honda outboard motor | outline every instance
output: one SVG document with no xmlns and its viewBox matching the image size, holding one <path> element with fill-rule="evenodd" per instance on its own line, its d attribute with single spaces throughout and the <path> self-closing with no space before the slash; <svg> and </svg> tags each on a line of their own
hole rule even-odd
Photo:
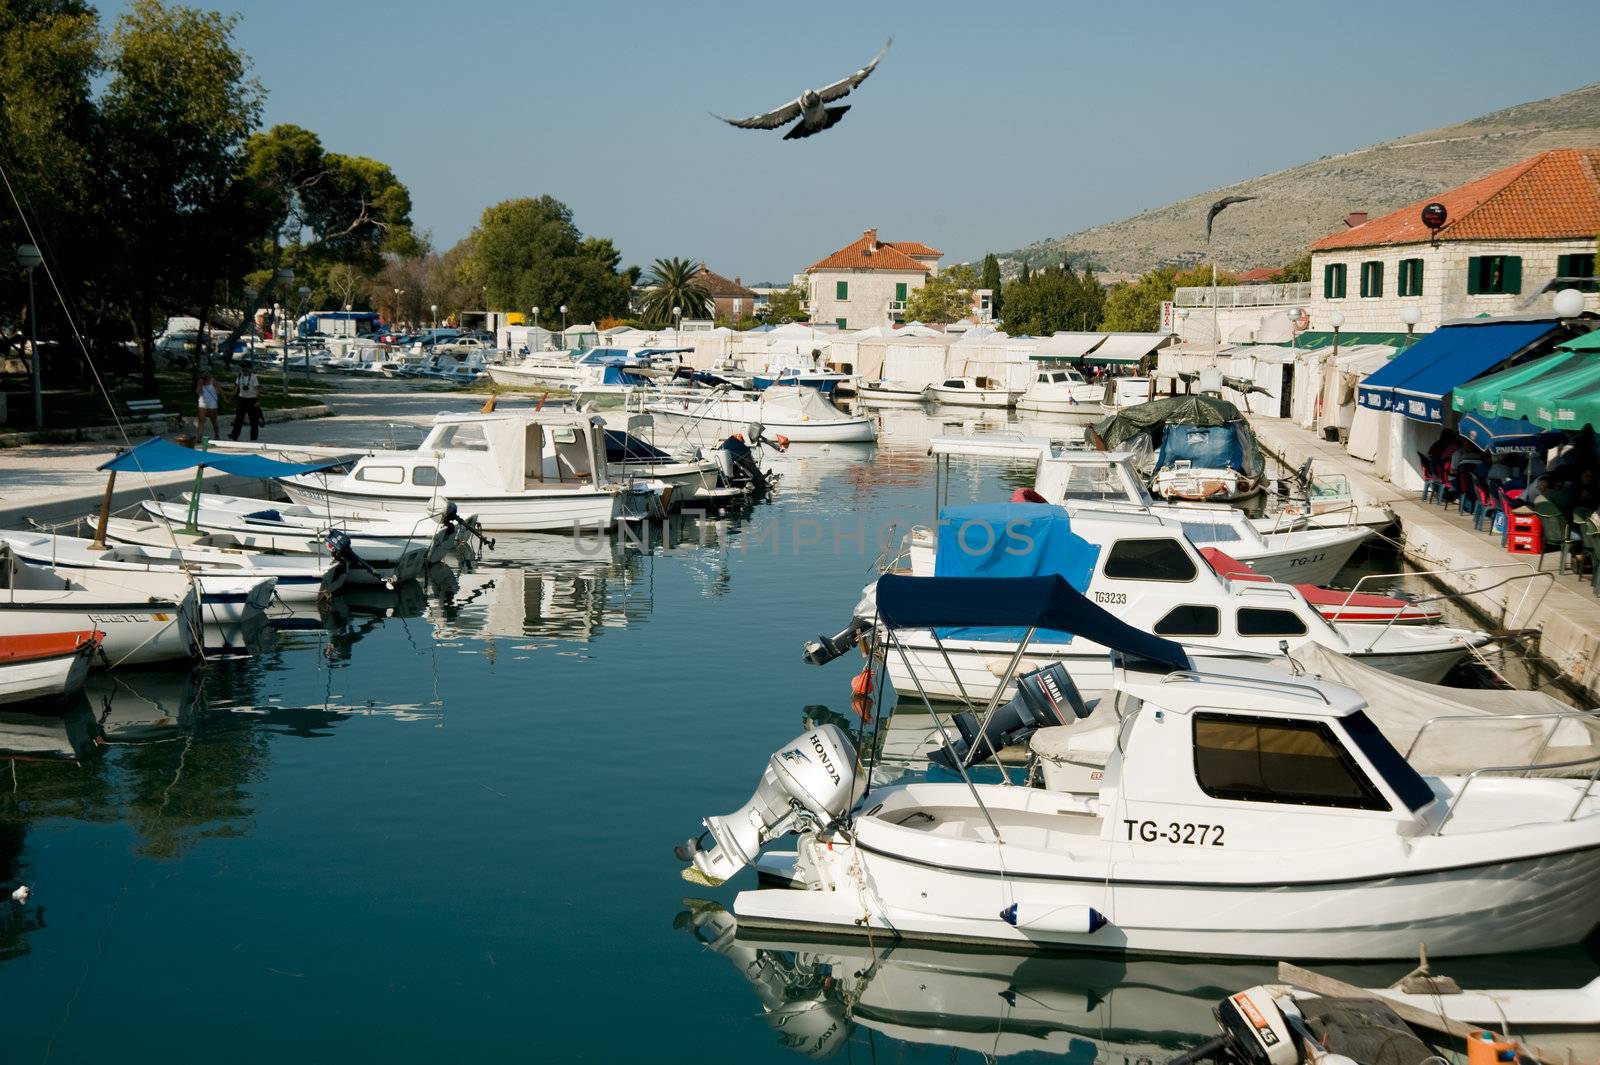
<svg viewBox="0 0 1600 1065">
<path fill-rule="evenodd" d="M 930 760 L 952 771 L 958 771 L 962 766 L 981 763 L 997 755 L 1002 748 L 1021 741 L 1040 728 L 1063 725 L 1088 716 L 1090 711 L 1063 664 L 1054 663 L 1018 676 L 1017 693 L 1010 701 L 996 709 L 984 727 L 977 714 L 966 712 L 954 714 L 954 721 L 961 736 L 930 754 Z"/>
<path fill-rule="evenodd" d="M 843 731 L 830 723 L 805 733 L 772 755 L 751 799 L 732 814 L 705 818 L 706 833 L 675 848 L 679 859 L 693 864 L 682 872 L 691 881 L 720 885 L 756 858 L 761 846 L 809 821 L 825 826 L 848 812 L 863 793 L 865 781 L 858 779 L 855 769 L 856 751 Z M 702 846 L 708 834 L 715 847 Z"/>
</svg>

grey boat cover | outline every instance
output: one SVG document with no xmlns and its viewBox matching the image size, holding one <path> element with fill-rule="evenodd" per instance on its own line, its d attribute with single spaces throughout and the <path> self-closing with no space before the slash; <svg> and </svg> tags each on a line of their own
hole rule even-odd
<svg viewBox="0 0 1600 1065">
<path fill-rule="evenodd" d="M 1158 438 L 1162 427 L 1168 423 L 1204 427 L 1216 427 L 1243 422 L 1240 413 L 1232 403 L 1205 395 L 1196 394 L 1160 399 L 1130 407 L 1109 416 L 1095 425 L 1092 430 L 1102 450 L 1114 450 L 1128 440 L 1142 433 Z"/>
</svg>

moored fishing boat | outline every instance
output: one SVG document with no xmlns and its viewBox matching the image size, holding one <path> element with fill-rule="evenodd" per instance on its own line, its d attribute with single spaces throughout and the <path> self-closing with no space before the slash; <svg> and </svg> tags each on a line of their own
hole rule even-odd
<svg viewBox="0 0 1600 1065">
<path fill-rule="evenodd" d="M 1003 382 L 985 376 L 969 377 L 947 378 L 928 387 L 927 392 L 929 398 L 947 406 L 994 408 L 1008 409 L 1014 407 L 1022 394 L 1020 390 L 1008 388 Z"/>
<path fill-rule="evenodd" d="M 11 705 L 60 699 L 75 693 L 82 687 L 94 657 L 100 648 L 101 634 L 91 631 L 0 636 L 0 705 Z"/>
<path fill-rule="evenodd" d="M 937 757 L 958 779 L 897 784 L 868 791 L 857 750 L 836 726 L 824 725 L 777 749 L 751 801 L 732 815 L 705 819 L 706 833 L 677 848 L 689 880 L 718 884 L 754 862 L 762 886 L 738 893 L 733 906 L 741 925 L 973 943 L 1225 956 L 1377 959 L 1414 957 L 1421 941 L 1432 956 L 1546 948 L 1581 941 L 1600 919 L 1600 896 L 1583 889 L 1600 870 L 1600 798 L 1591 781 L 1530 776 L 1545 764 L 1509 766 L 1504 775 L 1423 776 L 1374 727 L 1357 692 L 1247 663 L 1195 663 L 1177 645 L 1120 622 L 1058 578 L 885 578 L 875 595 L 891 662 L 899 631 L 982 625 L 1083 635 L 1121 656 L 1110 685 L 1122 736 L 1092 797 L 1053 790 L 1046 779 L 991 784 L 974 781 L 967 770 L 1005 742 L 1047 729 L 1071 728 L 1089 709 L 1060 669 L 1022 674 L 1018 699 L 963 718 Z M 1001 670 L 1001 688 L 1028 663 L 1020 651 Z M 798 836 L 794 850 L 759 852 L 790 831 Z"/>
<path fill-rule="evenodd" d="M 907 404 L 920 404 L 927 399 L 927 386 L 919 386 L 901 381 L 880 380 L 863 383 L 857 392 L 858 398 L 866 402 L 880 404 L 896 403 Z"/>
<path fill-rule="evenodd" d="M 754 396 L 735 395 L 721 389 L 645 400 L 644 410 L 658 416 L 675 418 L 714 429 L 719 434 L 742 431 L 753 425 L 759 425 L 771 436 L 781 436 L 796 443 L 873 441 L 876 433 L 871 421 L 864 417 L 846 414 L 814 390 L 788 385 L 775 385 Z"/>
<path fill-rule="evenodd" d="M 1104 385 L 1090 382 L 1077 370 L 1067 367 L 1037 370 L 1034 379 L 1015 403 L 1018 410 L 1098 416 L 1103 412 Z"/>
</svg>

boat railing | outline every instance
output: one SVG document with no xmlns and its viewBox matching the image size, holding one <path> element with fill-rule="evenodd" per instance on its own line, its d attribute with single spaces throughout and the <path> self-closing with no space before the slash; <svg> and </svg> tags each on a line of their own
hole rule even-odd
<svg viewBox="0 0 1600 1065">
<path fill-rule="evenodd" d="M 1268 692 L 1278 692 L 1289 689 L 1314 695 L 1326 705 L 1331 705 L 1326 693 L 1317 685 L 1285 679 L 1262 680 L 1258 678 L 1215 671 L 1191 670 L 1176 670 L 1164 677 L 1162 683 L 1182 682 L 1226 684 L 1232 686 L 1247 687 Z"/>
<path fill-rule="evenodd" d="M 1452 818 L 1472 783 L 1483 776 L 1510 773 L 1520 774 L 1525 777 L 1536 771 L 1545 771 L 1574 768 L 1592 764 L 1593 768 L 1587 776 L 1585 786 L 1562 821 L 1569 822 L 1574 819 L 1593 790 L 1596 781 L 1600 776 L 1600 753 L 1582 758 L 1534 764 L 1483 767 L 1472 771 L 1465 777 L 1461 786 L 1452 797 L 1443 815 L 1431 834 L 1438 837 Z"/>
<path fill-rule="evenodd" d="M 1589 729 L 1600 730 L 1600 711 L 1574 710 L 1513 714 L 1443 714 L 1430 717 L 1423 722 L 1404 753 L 1404 757 L 1409 761 L 1419 746 L 1425 733 L 1433 726 L 1440 723 L 1473 724 L 1500 724 L 1536 721 L 1550 721 L 1550 726 L 1532 757 L 1532 763 L 1525 768 L 1524 776 L 1530 775 L 1538 766 L 1537 761 L 1545 752 L 1562 724 L 1568 721 L 1576 722 Z"/>
<path fill-rule="evenodd" d="M 1509 609 L 1511 596 L 1507 596 L 1502 604 L 1499 624 L 1502 629 L 1509 630 L 1518 627 L 1512 622 L 1522 618 L 1531 618 L 1537 614 L 1555 583 L 1556 574 L 1552 571 L 1529 570 L 1523 563 L 1506 563 L 1470 567 L 1446 568 L 1366 575 L 1359 579 L 1338 608 L 1346 608 L 1363 589 L 1363 585 L 1370 581 L 1394 580 L 1407 577 L 1425 577 L 1449 574 L 1457 576 L 1510 568 L 1520 571 L 1493 583 L 1465 591 L 1449 592 L 1410 600 L 1414 605 L 1422 606 L 1437 602 L 1463 601 L 1521 581 L 1526 582 L 1515 609 Z M 1367 648 L 1374 646 L 1400 618 L 1402 612 L 1396 611 L 1375 633 Z M 1534 581 L 1546 577 L 1545 588 L 1525 614 Z"/>
</svg>

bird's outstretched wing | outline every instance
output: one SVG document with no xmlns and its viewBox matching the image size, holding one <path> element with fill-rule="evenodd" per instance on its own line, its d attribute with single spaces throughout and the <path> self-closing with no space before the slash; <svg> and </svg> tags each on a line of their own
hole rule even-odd
<svg viewBox="0 0 1600 1065">
<path fill-rule="evenodd" d="M 824 102 L 831 102 L 845 97 L 856 87 L 869 77 L 881 60 L 888 52 L 892 43 L 892 36 L 872 61 L 862 68 L 847 76 L 819 90 L 819 95 Z"/>
<path fill-rule="evenodd" d="M 1227 196 L 1215 202 L 1210 208 L 1206 217 L 1205 225 L 1206 241 L 1210 241 L 1214 219 L 1219 214 L 1227 207 L 1233 204 L 1254 200 L 1257 196 Z"/>
<path fill-rule="evenodd" d="M 797 99 L 778 108 L 760 115 L 742 119 L 727 118 L 723 116 L 712 115 L 737 128 L 770 130 L 778 128 L 798 118 L 802 112 L 801 102 Z"/>
</svg>

